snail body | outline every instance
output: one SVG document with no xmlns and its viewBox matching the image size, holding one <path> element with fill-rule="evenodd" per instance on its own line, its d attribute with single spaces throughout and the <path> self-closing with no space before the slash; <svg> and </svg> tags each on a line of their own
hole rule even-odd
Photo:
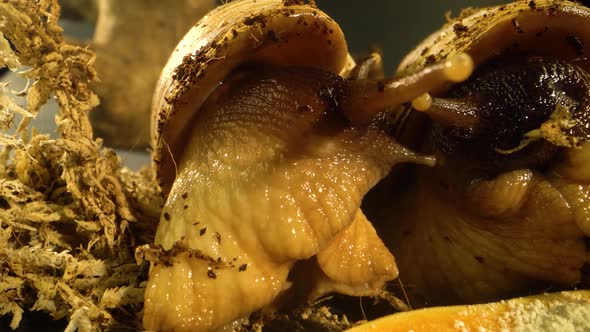
<svg viewBox="0 0 590 332">
<path fill-rule="evenodd" d="M 439 61 L 460 51 L 471 55 L 477 68 L 468 81 L 454 85 L 441 85 L 415 105 L 415 109 L 403 125 L 397 125 L 400 141 L 437 157 L 437 165 L 433 168 L 415 167 L 405 191 L 384 182 L 371 198 L 379 202 L 393 202 L 387 210 L 366 212 L 372 220 L 378 220 L 378 232 L 396 256 L 402 281 L 413 286 L 408 289 L 412 303 L 416 306 L 486 302 L 529 293 L 551 286 L 565 288 L 579 286 L 587 259 L 585 240 L 589 234 L 590 188 L 587 175 L 589 146 L 590 98 L 589 49 L 590 33 L 587 29 L 590 10 L 582 5 L 566 1 L 513 2 L 512 4 L 468 11 L 420 44 L 401 64 L 399 72 L 408 74 L 433 61 Z"/>
<path fill-rule="evenodd" d="M 401 79 L 376 81 L 366 77 L 378 57 L 373 57 L 353 69 L 342 33 L 337 24 L 311 4 L 295 1 L 263 0 L 240 0 L 227 4 L 210 13 L 185 36 L 163 71 L 153 102 L 153 161 L 166 202 L 155 238 L 155 246 L 144 248 L 142 254 L 152 262 L 145 295 L 144 326 L 150 330 L 179 331 L 216 330 L 230 325 L 253 311 L 279 303 L 279 295 L 305 288 L 303 298 L 312 299 L 331 291 L 354 295 L 373 295 L 388 281 L 397 277 L 395 261 L 360 208 L 362 198 L 395 164 L 409 162 L 433 165 L 433 159 L 413 152 L 397 143 L 377 124 L 355 126 L 349 121 L 366 120 L 388 107 L 409 101 L 441 82 L 464 80 L 470 73 L 470 58 L 462 54 Z M 306 281 L 288 275 L 297 261 L 309 261 L 313 272 L 297 273 Z"/>
</svg>

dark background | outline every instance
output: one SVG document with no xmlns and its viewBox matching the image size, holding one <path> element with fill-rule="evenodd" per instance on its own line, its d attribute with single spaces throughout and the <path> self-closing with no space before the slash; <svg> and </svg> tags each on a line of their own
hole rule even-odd
<svg viewBox="0 0 590 332">
<path fill-rule="evenodd" d="M 386 0 L 316 0 L 318 7 L 330 15 L 340 24 L 348 42 L 350 50 L 353 55 L 365 55 L 373 47 L 382 48 L 386 74 L 391 74 L 406 53 L 414 48 L 418 43 L 445 23 L 445 13 L 451 11 L 452 16 L 456 17 L 462 8 L 471 6 L 476 7 L 506 3 L 511 1 L 485 0 L 446 0 L 442 1 L 430 0 L 394 1 Z"/>
</svg>

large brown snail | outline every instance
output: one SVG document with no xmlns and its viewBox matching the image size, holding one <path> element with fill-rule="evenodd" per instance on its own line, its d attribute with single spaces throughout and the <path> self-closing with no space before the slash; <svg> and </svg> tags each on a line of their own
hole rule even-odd
<svg viewBox="0 0 590 332">
<path fill-rule="evenodd" d="M 427 95 L 413 105 L 431 115 L 432 123 L 414 111 L 398 129 L 401 141 L 437 157 L 437 166 L 433 168 L 418 167 L 407 173 L 405 192 L 401 192 L 393 179 L 383 182 L 371 197 L 372 203 L 381 208 L 367 212 L 377 223 L 379 233 L 397 257 L 401 280 L 410 287 L 406 289 L 416 306 L 459 303 L 479 303 L 547 289 L 557 289 L 579 286 L 588 256 L 585 240 L 590 233 L 590 178 L 587 173 L 590 168 L 590 65 L 588 58 L 590 51 L 589 8 L 567 1 L 520 1 L 510 4 L 466 13 L 430 37 L 402 62 L 401 72 L 411 72 L 432 61 L 438 61 L 457 52 L 466 52 L 473 57 L 477 69 L 467 82 L 451 86 L 440 86 L 434 99 Z"/>
<path fill-rule="evenodd" d="M 360 62 L 355 68 L 347 53 L 346 42 L 337 24 L 312 4 L 301 1 L 243 0 L 229 3 L 210 13 L 185 36 L 165 67 L 154 96 L 152 138 L 154 164 L 166 202 L 153 246 L 142 253 L 152 262 L 145 298 L 144 325 L 149 330 L 183 331 L 212 330 L 228 327 L 257 309 L 275 305 L 302 289 L 308 299 L 333 291 L 351 295 L 372 295 L 398 275 L 396 262 L 380 237 L 411 259 L 420 240 L 407 235 L 409 253 L 394 230 L 378 234 L 360 208 L 364 195 L 399 163 L 417 163 L 433 168 L 435 159 L 403 147 L 389 133 L 393 128 L 423 130 L 416 120 L 394 115 L 389 122 L 386 111 L 411 101 L 440 124 L 467 128 L 480 121 L 476 111 L 446 107 L 452 101 L 437 99 L 431 102 L 425 92 L 438 96 L 471 74 L 473 63 L 468 53 L 476 49 L 464 45 L 441 52 L 436 43 L 420 53 L 434 55 L 404 66 L 405 76 L 394 80 L 376 80 L 366 76 L 376 57 Z M 572 261 L 561 259 L 571 273 L 583 265 L 583 234 L 576 225 L 562 228 L 572 247 L 562 249 L 576 256 Z M 587 138 L 576 121 L 584 121 L 568 102 L 562 106 L 571 117 L 560 132 L 569 144 L 583 146 Z M 563 12 L 588 19 L 583 7 L 563 1 L 556 1 L 552 10 L 546 2 L 537 2 L 538 11 L 558 17 Z M 385 227 L 407 229 L 413 217 L 403 219 L 406 209 L 400 208 L 400 217 L 395 210 L 370 211 L 378 220 L 390 223 Z M 508 155 L 528 151 L 528 142 L 514 146 L 499 146 L 492 151 Z M 441 160 L 433 172 L 443 172 L 449 164 L 437 150 L 423 149 Z M 508 213 L 521 206 L 498 207 L 494 201 L 486 200 L 492 212 Z M 491 58 L 476 52 L 472 54 L 478 66 Z M 298 261 L 305 261 L 303 273 L 289 274 Z M 380 204 L 390 198 L 379 197 L 382 189 L 374 194 Z M 521 175 L 516 185 L 536 176 Z M 571 156 L 570 163 L 583 162 L 583 157 Z M 583 44 L 590 37 L 581 33 L 577 40 Z M 412 141 L 420 141 L 431 134 L 418 134 Z M 470 190 L 486 191 L 487 182 Z M 488 168 L 471 161 L 475 171 Z M 469 106 L 478 100 L 466 98 Z M 516 172 L 511 166 L 501 172 Z M 508 11 L 521 9 L 512 4 Z M 562 171 L 572 170 L 562 163 Z M 578 281 L 572 276 L 565 283 Z M 545 35 L 553 36 L 552 28 Z"/>
</svg>

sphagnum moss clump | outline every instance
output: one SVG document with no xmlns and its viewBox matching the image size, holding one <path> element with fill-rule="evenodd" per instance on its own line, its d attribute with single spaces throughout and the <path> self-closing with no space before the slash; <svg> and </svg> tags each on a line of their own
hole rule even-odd
<svg viewBox="0 0 590 332">
<path fill-rule="evenodd" d="M 29 80 L 29 88 L 23 92 L 27 105 L 19 106 L 4 94 L 11 86 L 6 84 L 0 99 L 1 150 L 0 155 L 0 315 L 12 315 L 11 328 L 18 328 L 24 310 L 43 310 L 56 319 L 69 317 L 68 331 L 106 330 L 115 328 L 139 329 L 138 316 L 142 306 L 145 275 L 141 265 L 136 264 L 133 253 L 135 244 L 150 242 L 154 224 L 159 212 L 161 203 L 150 169 L 135 173 L 123 168 L 117 155 L 111 150 L 103 148 L 101 140 L 94 137 L 87 114 L 100 102 L 88 85 L 97 78 L 93 67 L 94 55 L 92 51 L 65 43 L 58 22 L 60 8 L 56 0 L 23 1 L 9 0 L 0 3 L 0 67 L 6 66 Z M 27 130 L 27 124 L 50 98 L 54 98 L 59 106 L 56 120 L 58 137 L 54 139 Z M 22 119 L 15 134 L 7 134 L 16 117 Z"/>
</svg>

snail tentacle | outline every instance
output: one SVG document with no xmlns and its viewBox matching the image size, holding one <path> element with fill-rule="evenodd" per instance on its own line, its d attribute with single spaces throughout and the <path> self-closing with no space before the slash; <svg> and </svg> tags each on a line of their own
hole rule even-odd
<svg viewBox="0 0 590 332">
<path fill-rule="evenodd" d="M 383 68 L 381 55 L 378 53 L 372 53 L 367 57 L 358 61 L 356 65 L 351 71 L 347 77 L 347 79 L 352 80 L 365 79 L 369 78 L 373 71 L 378 71 L 378 76 L 382 76 L 382 72 Z"/>
<path fill-rule="evenodd" d="M 535 0 L 467 11 L 427 39 L 405 58 L 400 67 L 401 74 L 408 77 L 427 68 L 434 61 L 440 61 L 462 52 L 470 53 L 475 64 L 474 72 L 466 81 L 456 84 L 441 83 L 412 101 L 413 111 L 405 106 L 404 127 L 396 126 L 397 139 L 423 153 L 436 155 L 437 165 L 432 168 L 417 166 L 396 175 L 405 181 L 378 184 L 374 198 L 394 205 L 384 212 L 383 205 L 365 211 L 395 255 L 403 281 L 414 286 L 407 292 L 414 306 L 492 301 L 549 288 L 564 289 L 587 286 L 588 242 L 590 219 L 589 169 L 590 153 L 590 52 L 589 7 L 565 0 Z"/>
<path fill-rule="evenodd" d="M 471 57 L 465 53 L 460 53 L 446 60 L 426 67 L 415 73 L 404 77 L 378 81 L 361 79 L 350 81 L 342 95 L 339 101 L 340 108 L 348 119 L 354 124 L 362 124 L 370 122 L 376 115 L 388 108 L 394 108 L 421 96 L 426 92 L 431 91 L 445 83 L 461 82 L 470 76 L 474 67 Z"/>
<path fill-rule="evenodd" d="M 425 94 L 415 99 L 412 103 L 413 108 L 426 114 L 434 121 L 442 125 L 458 127 L 466 129 L 475 129 L 479 122 L 477 111 L 478 104 L 467 98 L 463 99 L 441 98 L 432 98 L 427 92 Z"/>
</svg>

